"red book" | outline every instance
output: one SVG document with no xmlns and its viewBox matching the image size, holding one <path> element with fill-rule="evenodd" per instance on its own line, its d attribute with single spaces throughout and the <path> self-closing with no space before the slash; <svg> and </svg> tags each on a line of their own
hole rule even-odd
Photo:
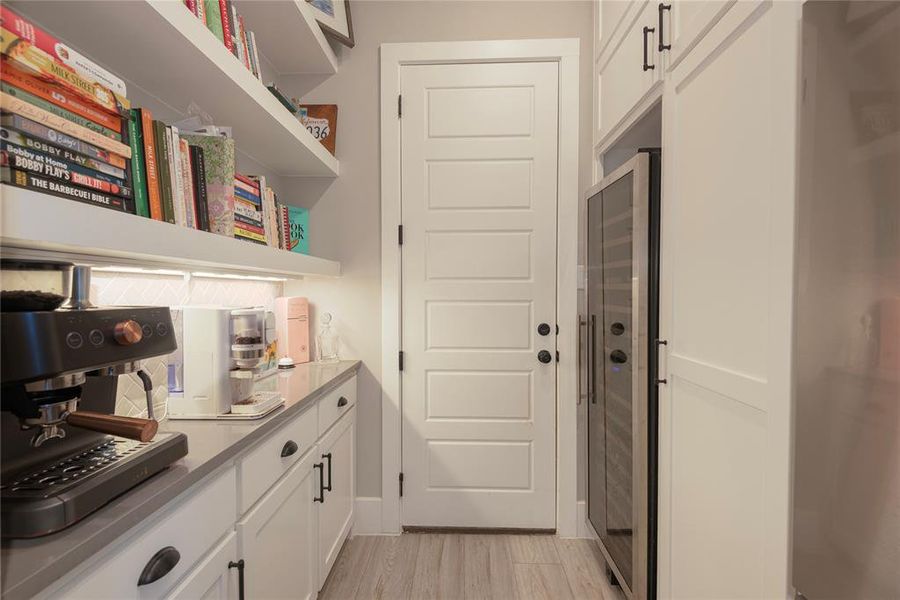
<svg viewBox="0 0 900 600">
<path fill-rule="evenodd" d="M 197 15 L 196 0 L 184 0 L 184 3 L 189 10 L 196 16 Z"/>
<path fill-rule="evenodd" d="M 143 135 L 145 168 L 148 192 L 148 200 L 151 219 L 165 221 L 159 187 L 159 179 L 152 113 L 145 108 L 139 108 Z"/>
<path fill-rule="evenodd" d="M 219 0 L 219 5 L 223 31 L 224 43 L 226 47 L 230 52 L 234 52 L 232 35 L 233 29 L 231 22 L 231 17 L 226 0 Z"/>
</svg>

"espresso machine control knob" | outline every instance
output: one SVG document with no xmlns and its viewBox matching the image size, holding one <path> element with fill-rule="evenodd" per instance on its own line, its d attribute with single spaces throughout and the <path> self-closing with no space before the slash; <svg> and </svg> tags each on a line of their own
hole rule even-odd
<svg viewBox="0 0 900 600">
<path fill-rule="evenodd" d="M 140 342 L 143 336 L 141 325 L 133 320 L 126 320 L 116 324 L 114 330 L 114 337 L 117 343 L 124 346 L 131 345 Z"/>
</svg>

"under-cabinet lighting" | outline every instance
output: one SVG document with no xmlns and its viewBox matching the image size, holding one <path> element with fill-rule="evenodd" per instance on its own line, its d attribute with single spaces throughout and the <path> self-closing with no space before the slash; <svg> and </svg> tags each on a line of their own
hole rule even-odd
<svg viewBox="0 0 900 600">
<path fill-rule="evenodd" d="M 187 273 L 179 270 L 165 269 L 152 269 L 136 267 L 116 266 L 103 266 L 101 267 L 93 267 L 91 271 L 98 272 L 123 273 L 129 274 L 152 275 L 179 276 L 183 276 Z"/>
<path fill-rule="evenodd" d="M 283 282 L 288 281 L 288 278 L 251 275 L 244 275 L 221 273 L 197 272 L 191 272 L 193 277 L 211 278 L 237 280 L 255 281 L 274 282 Z"/>
</svg>

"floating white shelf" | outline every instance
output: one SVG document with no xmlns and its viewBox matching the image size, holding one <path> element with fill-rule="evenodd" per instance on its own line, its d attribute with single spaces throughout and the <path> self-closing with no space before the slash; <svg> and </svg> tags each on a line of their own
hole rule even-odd
<svg viewBox="0 0 900 600">
<path fill-rule="evenodd" d="M 116 211 L 6 185 L 0 185 L 0 242 L 6 255 L 11 250 L 49 254 L 56 258 L 97 265 L 112 265 L 254 274 L 295 278 L 306 276 L 338 277 L 342 268 L 338 262 L 272 248 Z"/>
<path fill-rule="evenodd" d="M 294 74 L 322 74 L 331 75 L 337 72 L 338 63 L 335 54 L 316 21 L 312 9 L 305 0 L 238 0 L 236 7 L 244 18 L 246 27 L 254 31 L 258 49 L 281 75 Z"/>
<path fill-rule="evenodd" d="M 193 103 L 212 116 L 217 124 L 232 127 L 237 146 L 242 152 L 280 175 L 333 177 L 338 175 L 338 162 L 300 123 L 179 0 L 137 0 L 113 3 L 93 0 L 79 1 L 13 2 L 14 7 L 85 55 L 151 94 L 169 106 L 183 112 Z M 272 34 L 260 27 L 257 34 L 257 45 Z M 307 28 L 296 33 L 302 38 L 321 32 Z M 293 26 L 299 24 L 306 13 L 293 17 Z"/>
</svg>

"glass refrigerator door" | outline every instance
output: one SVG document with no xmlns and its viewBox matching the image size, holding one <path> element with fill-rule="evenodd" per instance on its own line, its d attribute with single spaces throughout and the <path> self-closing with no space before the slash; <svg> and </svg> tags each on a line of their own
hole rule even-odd
<svg viewBox="0 0 900 600">
<path fill-rule="evenodd" d="M 608 184 L 588 200 L 587 318 L 589 351 L 588 396 L 588 517 L 600 538 L 606 555 L 621 585 L 630 597 L 645 585 L 646 531 L 646 463 L 647 455 L 646 422 L 646 363 L 647 183 L 647 156 L 639 155 L 607 178 Z"/>
</svg>

